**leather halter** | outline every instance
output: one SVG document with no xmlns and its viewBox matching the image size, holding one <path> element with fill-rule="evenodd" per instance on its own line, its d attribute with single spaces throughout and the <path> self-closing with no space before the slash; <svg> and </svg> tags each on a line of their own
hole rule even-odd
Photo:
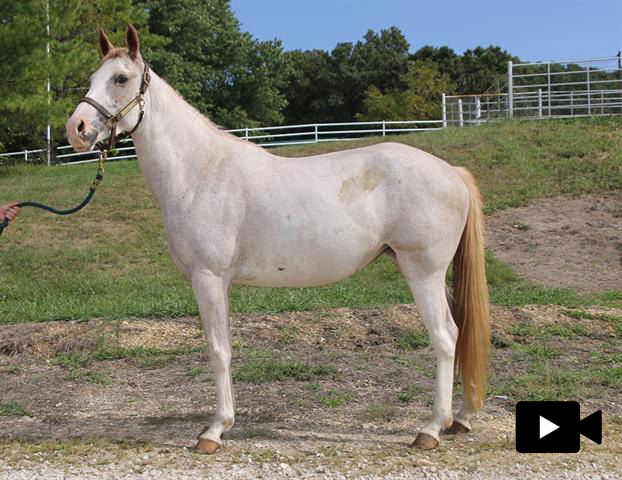
<svg viewBox="0 0 622 480">
<path fill-rule="evenodd" d="M 138 94 L 127 104 L 114 115 L 110 113 L 107 109 L 94 99 L 86 96 L 80 99 L 78 103 L 87 103 L 92 106 L 102 114 L 106 120 L 106 125 L 110 130 L 109 141 L 106 150 L 111 150 L 114 145 L 116 134 L 116 127 L 119 121 L 125 117 L 132 109 L 138 106 L 140 110 L 138 121 L 132 130 L 127 133 L 131 135 L 138 127 L 142 121 L 144 114 L 144 95 L 150 83 L 149 65 L 145 62 L 140 86 Z"/>
</svg>

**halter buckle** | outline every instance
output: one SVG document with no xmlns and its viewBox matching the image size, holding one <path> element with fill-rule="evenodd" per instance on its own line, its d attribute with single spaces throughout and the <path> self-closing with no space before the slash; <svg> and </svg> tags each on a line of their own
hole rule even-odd
<svg viewBox="0 0 622 480">
<path fill-rule="evenodd" d="M 106 126 L 111 129 L 116 127 L 117 124 L 119 120 L 117 117 L 118 117 L 118 114 L 109 118 L 106 123 Z"/>
</svg>

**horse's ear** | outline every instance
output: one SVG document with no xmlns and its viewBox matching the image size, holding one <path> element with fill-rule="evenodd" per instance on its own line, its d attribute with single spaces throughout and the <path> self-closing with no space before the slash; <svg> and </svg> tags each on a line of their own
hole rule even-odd
<svg viewBox="0 0 622 480">
<path fill-rule="evenodd" d="M 108 52 L 114 48 L 113 44 L 110 41 L 102 28 L 99 28 L 99 40 L 101 52 L 103 56 L 106 56 Z"/>
<path fill-rule="evenodd" d="M 126 31 L 126 39 L 129 53 L 130 57 L 134 60 L 138 57 L 139 53 L 139 37 L 137 31 L 133 25 L 129 24 Z"/>
</svg>

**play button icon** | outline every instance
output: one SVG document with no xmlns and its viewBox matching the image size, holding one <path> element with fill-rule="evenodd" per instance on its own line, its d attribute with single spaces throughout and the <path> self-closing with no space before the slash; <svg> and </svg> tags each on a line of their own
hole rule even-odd
<svg viewBox="0 0 622 480">
<path fill-rule="evenodd" d="M 545 436 L 560 428 L 559 426 L 543 417 L 544 416 L 539 416 L 539 439 L 541 439 Z"/>
<path fill-rule="evenodd" d="M 580 437 L 582 435 L 590 439 L 597 444 L 602 444 L 602 411 L 599 410 L 581 419 L 579 402 L 574 401 L 521 401 L 516 404 L 516 450 L 521 453 L 575 453 L 579 451 L 581 446 Z"/>
</svg>

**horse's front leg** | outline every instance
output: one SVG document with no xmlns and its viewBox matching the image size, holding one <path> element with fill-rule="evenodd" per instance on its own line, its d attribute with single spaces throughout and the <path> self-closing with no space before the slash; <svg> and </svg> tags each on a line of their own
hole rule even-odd
<svg viewBox="0 0 622 480">
<path fill-rule="evenodd" d="M 202 321 L 204 334 L 208 347 L 208 353 L 215 375 L 216 395 L 217 405 L 215 415 L 210 426 L 205 428 L 199 437 L 195 448 L 199 451 L 210 454 L 215 452 L 222 446 L 221 435 L 232 427 L 234 423 L 234 399 L 230 367 L 231 359 L 231 350 L 228 305 L 228 298 L 229 280 L 215 274 L 207 270 L 200 270 L 193 273 L 192 278 L 192 285 L 198 304 Z"/>
</svg>

